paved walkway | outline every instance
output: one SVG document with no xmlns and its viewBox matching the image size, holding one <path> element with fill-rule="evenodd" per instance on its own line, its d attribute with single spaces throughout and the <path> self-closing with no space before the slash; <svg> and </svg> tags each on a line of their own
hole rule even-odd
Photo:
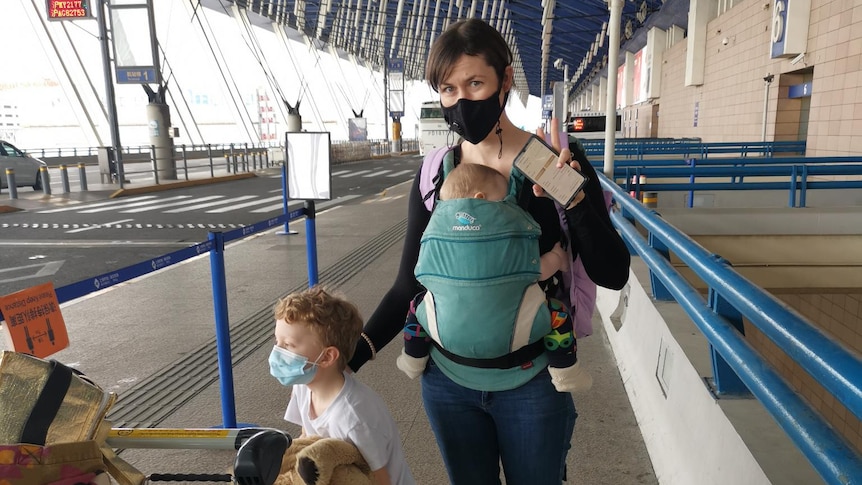
<svg viewBox="0 0 862 485">
<path fill-rule="evenodd" d="M 213 303 L 209 260 L 206 255 L 63 305 L 71 346 L 55 357 L 76 366 L 106 388 L 119 393 L 120 400 L 109 417 L 118 423 L 140 426 L 181 427 L 211 427 L 223 424 L 214 337 Z M 307 286 L 305 226 L 301 220 L 290 224 L 300 234 L 289 236 L 261 233 L 227 246 L 226 267 L 234 364 L 233 381 L 238 422 L 280 428 L 295 434 L 299 430 L 282 419 L 290 392 L 269 376 L 267 358 L 273 344 L 271 308 L 278 297 Z M 595 378 L 592 390 L 574 397 L 579 414 L 569 464 L 569 484 L 653 484 L 657 481 L 601 324 L 595 323 L 596 334 L 579 342 L 579 356 Z M 335 207 L 317 215 L 317 229 L 320 282 L 341 292 L 358 305 L 364 317 L 370 315 L 392 281 L 397 269 L 405 227 L 407 183 L 362 204 Z M 410 380 L 394 367 L 401 346 L 394 341 L 358 373 L 358 377 L 382 394 L 399 425 L 408 462 L 419 484 L 447 484 L 445 471 L 421 403 L 419 380 Z M 233 452 L 176 450 L 125 450 L 122 456 L 146 473 L 224 473 L 232 463 Z"/>
</svg>

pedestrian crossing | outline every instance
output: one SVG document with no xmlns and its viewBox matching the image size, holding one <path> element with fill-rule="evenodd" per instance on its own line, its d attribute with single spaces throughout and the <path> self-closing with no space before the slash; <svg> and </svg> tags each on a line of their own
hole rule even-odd
<svg viewBox="0 0 862 485">
<path fill-rule="evenodd" d="M 99 214 L 103 213 L 120 214 L 140 214 L 153 213 L 174 214 L 193 213 L 219 214 L 234 213 L 276 214 L 284 212 L 284 203 L 280 189 L 275 189 L 265 194 L 235 196 L 215 195 L 198 196 L 186 195 L 165 196 L 153 194 L 127 197 L 119 199 L 89 203 L 67 204 L 34 211 L 39 214 L 73 213 L 80 214 Z M 386 168 L 376 167 L 368 169 L 342 169 L 333 171 L 330 176 L 346 179 L 380 177 L 391 178 L 402 177 L 417 172 L 415 167 L 400 168 L 396 167 Z"/>
<path fill-rule="evenodd" d="M 134 218 L 125 218 L 116 221 L 96 223 L 1 223 L 0 229 L 61 229 L 70 234 L 99 229 L 191 229 L 224 230 L 246 227 L 244 223 L 136 223 Z M 40 211 L 36 213 L 72 212 L 79 208 L 81 213 L 106 212 L 114 208 L 118 214 L 152 211 L 157 212 L 168 212 L 161 210 L 178 204 L 193 203 L 206 199 L 212 201 L 223 196 L 213 196 L 199 197 L 181 196 L 160 198 L 155 196 L 141 196 L 129 198 L 125 201 L 104 202 Z M 222 213 L 263 204 L 268 204 L 250 211 L 258 213 L 278 211 L 284 213 L 283 201 L 277 204 L 270 203 L 275 199 L 281 200 L 281 195 L 272 197 L 264 197 L 241 204 L 232 204 L 235 199 L 249 199 L 257 196 L 245 196 L 214 201 L 233 205 L 220 207 L 206 212 L 218 211 Z M 331 200 L 318 202 L 316 209 L 318 214 L 327 209 L 359 197 L 359 195 L 348 195 Z M 290 210 L 298 209 L 301 205 L 300 201 L 293 201 Z M 194 204 L 200 206 L 208 203 Z M 125 210 L 124 207 L 133 207 Z M 163 203 L 168 200 L 172 202 Z"/>
<path fill-rule="evenodd" d="M 84 203 L 34 211 L 39 214 L 73 213 L 82 214 L 95 214 L 108 212 L 118 214 L 131 214 L 154 213 L 175 214 L 191 212 L 214 214 L 222 214 L 234 212 L 247 212 L 259 214 L 272 213 L 281 213 L 285 210 L 280 188 L 270 192 L 278 192 L 278 195 L 247 195 L 232 197 L 227 197 L 223 195 L 212 195 L 196 197 L 191 195 L 165 196 L 146 195 L 126 198 L 119 200 L 103 201 L 92 203 Z M 358 197 L 354 195 L 339 198 L 332 201 L 322 202 L 319 206 L 329 205 L 336 201 L 341 202 Z"/>
</svg>

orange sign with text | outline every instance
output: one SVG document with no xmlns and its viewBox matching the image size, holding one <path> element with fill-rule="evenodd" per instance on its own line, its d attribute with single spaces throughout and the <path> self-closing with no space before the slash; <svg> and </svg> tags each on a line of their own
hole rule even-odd
<svg viewBox="0 0 862 485">
<path fill-rule="evenodd" d="M 89 0 L 47 0 L 47 12 L 49 20 L 70 20 L 92 18 L 91 8 Z"/>
<path fill-rule="evenodd" d="M 2 325 L 10 337 L 14 350 L 41 358 L 49 356 L 67 347 L 69 342 L 65 324 L 52 283 L 46 283 L 4 296 L 0 296 L 0 311 L 6 321 Z"/>
</svg>

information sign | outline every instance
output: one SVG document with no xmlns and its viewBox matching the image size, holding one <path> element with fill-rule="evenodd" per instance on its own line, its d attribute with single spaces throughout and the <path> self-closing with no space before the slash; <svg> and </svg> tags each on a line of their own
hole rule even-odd
<svg viewBox="0 0 862 485">
<path fill-rule="evenodd" d="M 116 70 L 117 82 L 121 84 L 154 84 L 158 83 L 157 72 L 154 67 L 117 67 Z"/>
<path fill-rule="evenodd" d="M 389 97 L 388 95 L 390 117 L 394 119 L 399 119 L 404 116 L 404 59 L 396 58 L 388 60 L 388 85 Z"/>
<path fill-rule="evenodd" d="M 65 324 L 52 283 L 50 282 L 4 296 L 0 296 L 0 309 L 5 320 L 3 327 L 15 351 L 41 358 L 47 357 L 67 347 L 69 342 Z"/>
<path fill-rule="evenodd" d="M 46 0 L 48 20 L 64 20 L 87 19 L 93 18 L 90 2 L 89 0 Z"/>
</svg>

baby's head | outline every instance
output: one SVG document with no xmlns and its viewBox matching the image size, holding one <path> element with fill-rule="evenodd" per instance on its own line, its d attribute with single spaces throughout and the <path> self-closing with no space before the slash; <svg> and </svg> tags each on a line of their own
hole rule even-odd
<svg viewBox="0 0 862 485">
<path fill-rule="evenodd" d="M 356 306 L 341 297 L 330 294 L 320 286 L 315 286 L 309 289 L 289 295 L 279 300 L 274 309 L 276 323 L 275 334 L 277 345 L 308 358 L 310 362 L 316 361 L 327 348 L 334 347 L 338 352 L 337 368 L 343 371 L 352 357 L 363 327 L 362 318 Z"/>
<path fill-rule="evenodd" d="M 440 190 L 439 199 L 444 200 L 463 198 L 480 198 L 495 201 L 503 200 L 508 194 L 508 180 L 499 172 L 491 167 L 474 163 L 461 163 L 448 174 Z"/>
</svg>

